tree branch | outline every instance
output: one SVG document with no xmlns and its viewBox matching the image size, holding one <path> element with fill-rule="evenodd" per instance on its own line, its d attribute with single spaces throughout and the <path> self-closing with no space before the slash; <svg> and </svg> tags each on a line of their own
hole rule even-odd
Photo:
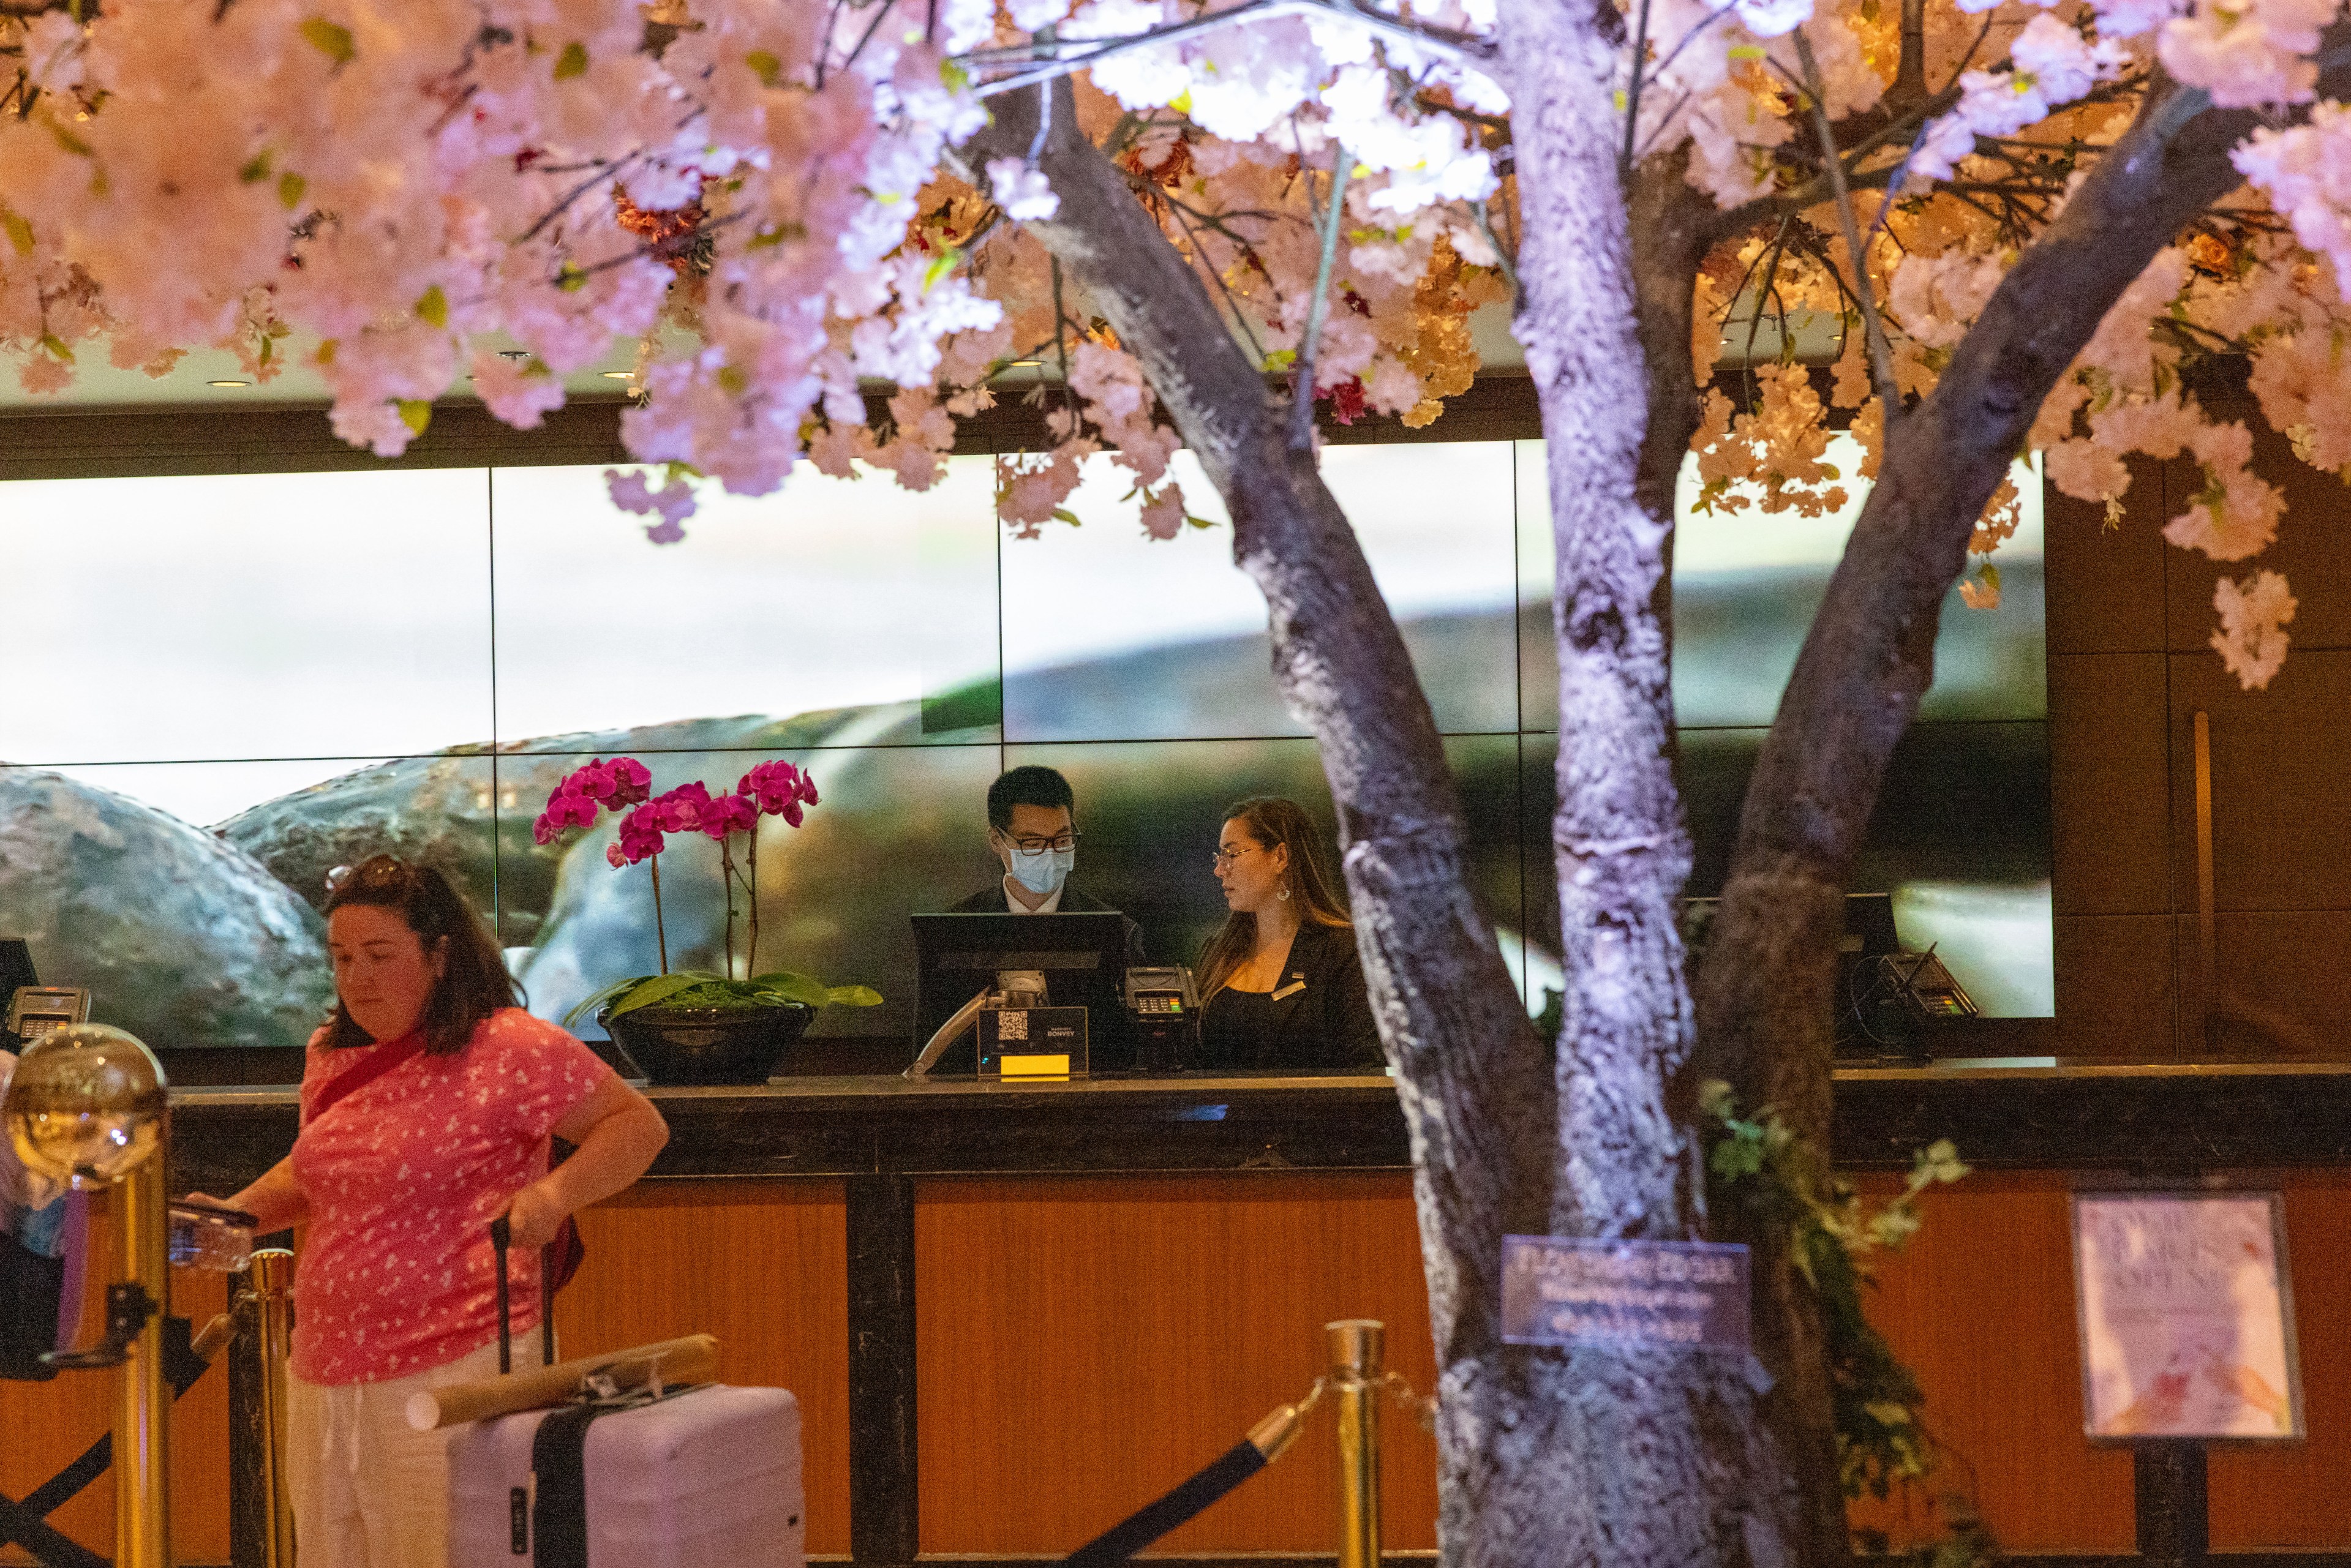
<svg viewBox="0 0 2351 1568">
<path fill-rule="evenodd" d="M 1823 148 L 1826 169 L 1840 225 L 1855 272 L 1854 293 L 1861 306 L 1867 346 L 1884 415 L 1889 425 L 1900 416 L 1902 405 L 1890 351 L 1876 306 L 1873 287 L 1867 274 L 1867 259 L 1846 185 L 1842 160 L 1838 157 L 1822 95 L 1822 82 L 1811 45 L 1801 26 L 1792 35 L 1805 78 L 1805 89 L 1814 126 Z"/>
<path fill-rule="evenodd" d="M 1466 827 L 1433 716 L 1351 527 L 1320 476 L 1314 454 L 1290 448 L 1282 411 L 1224 324 L 1198 276 L 1081 130 L 1070 84 L 1061 80 L 1040 165 L 1061 202 L 1055 218 L 1028 225 L 1141 361 L 1164 409 L 1228 506 L 1238 559 L 1266 592 L 1279 688 L 1317 738 L 1336 805 L 1359 948 L 1412 1139 L 1435 1329 L 1442 1354 L 1486 1354 L 1498 1347 L 1500 1237 L 1545 1227 L 1554 1111 L 1546 1060 L 1487 925 L 1466 892 Z M 1039 122 L 1032 94 L 1001 99 L 995 120 L 955 154 L 967 170 L 1026 151 Z"/>
</svg>

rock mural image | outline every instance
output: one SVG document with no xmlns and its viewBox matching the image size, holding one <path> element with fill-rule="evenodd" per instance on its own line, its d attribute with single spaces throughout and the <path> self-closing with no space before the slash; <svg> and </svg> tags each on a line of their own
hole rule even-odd
<svg viewBox="0 0 2351 1568">
<path fill-rule="evenodd" d="M 124 1028 L 161 1050 L 184 1046 L 299 1048 L 332 999 L 322 920 L 267 867 L 233 843 L 119 794 L 45 769 L 0 768 L 0 934 L 26 937 L 44 980 L 91 989 L 94 1019 Z"/>
</svg>

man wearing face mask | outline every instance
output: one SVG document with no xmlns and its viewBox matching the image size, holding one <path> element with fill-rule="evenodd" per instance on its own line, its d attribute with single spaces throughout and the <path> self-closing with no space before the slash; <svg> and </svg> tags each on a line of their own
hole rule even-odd
<svg viewBox="0 0 2351 1568">
<path fill-rule="evenodd" d="M 1111 906 L 1068 884 L 1080 838 L 1074 824 L 1072 790 L 1064 777 L 1050 768 L 1030 764 L 1008 770 L 995 781 L 987 792 L 988 842 L 1005 870 L 999 883 L 952 905 L 951 914 L 1000 913 L 1030 914 L 1113 912 Z M 1131 960 L 1141 961 L 1140 930 L 1131 919 L 1125 925 Z"/>
</svg>

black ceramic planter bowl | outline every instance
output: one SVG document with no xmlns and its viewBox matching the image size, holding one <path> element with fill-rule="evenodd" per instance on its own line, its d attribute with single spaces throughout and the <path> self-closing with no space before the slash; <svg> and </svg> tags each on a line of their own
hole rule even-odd
<svg viewBox="0 0 2351 1568">
<path fill-rule="evenodd" d="M 805 1004 L 796 1003 L 735 1009 L 648 1006 L 612 1018 L 607 1009 L 599 1011 L 598 1019 L 654 1086 L 765 1084 L 789 1049 L 806 1031 L 817 1009 Z"/>
</svg>

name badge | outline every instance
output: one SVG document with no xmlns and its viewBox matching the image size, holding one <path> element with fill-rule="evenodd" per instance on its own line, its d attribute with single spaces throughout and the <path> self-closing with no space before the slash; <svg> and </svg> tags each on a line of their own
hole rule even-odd
<svg viewBox="0 0 2351 1568">
<path fill-rule="evenodd" d="M 1297 994 L 1304 989 L 1306 982 L 1302 977 L 1293 977 L 1290 984 L 1270 993 L 1270 999 L 1278 1001 Z"/>
</svg>

